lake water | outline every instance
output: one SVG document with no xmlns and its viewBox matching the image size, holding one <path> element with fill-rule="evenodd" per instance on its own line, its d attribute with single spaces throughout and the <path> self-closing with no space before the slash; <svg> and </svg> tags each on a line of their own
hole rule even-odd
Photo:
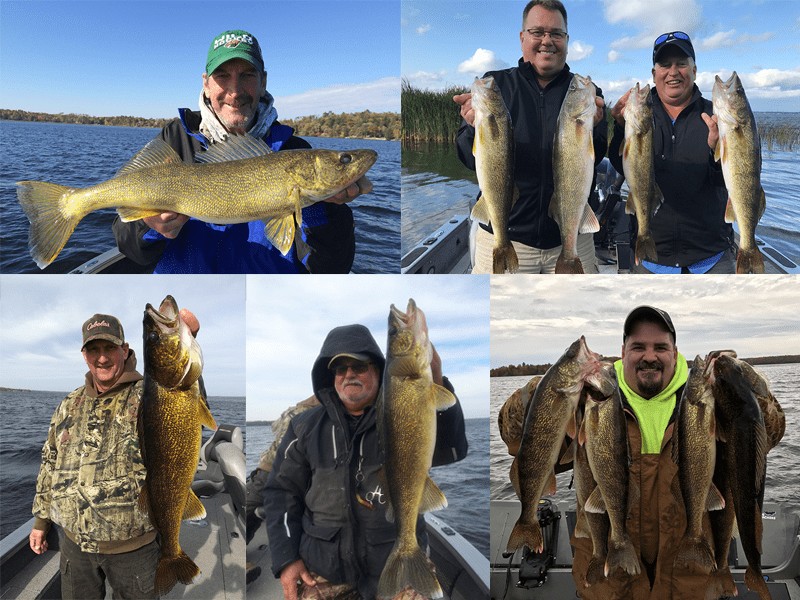
<svg viewBox="0 0 800 600">
<path fill-rule="evenodd" d="M 31 510 L 37 476 L 41 462 L 41 450 L 47 436 L 50 420 L 56 408 L 68 392 L 57 392 L 1 389 L 0 394 L 0 413 L 2 417 L 2 427 L 0 431 L 0 539 L 32 518 Z M 213 415 L 218 424 L 238 425 L 245 434 L 245 397 L 220 397 L 210 396 L 208 400 Z M 212 433 L 209 429 L 203 429 L 204 442 Z"/>
<path fill-rule="evenodd" d="M 403 255 L 451 217 L 469 213 L 479 191 L 475 173 L 464 167 L 457 157 L 455 143 L 449 144 L 423 144 L 403 147 L 401 178 L 402 199 L 401 250 Z M 766 210 L 756 229 L 757 235 L 770 243 L 800 265 L 800 173 L 796 167 L 800 158 L 800 146 L 791 151 L 775 149 L 769 152 L 765 141 L 762 151 L 762 183 L 767 201 Z M 757 121 L 784 124 L 800 128 L 800 113 L 757 113 Z"/>
<path fill-rule="evenodd" d="M 109 179 L 139 150 L 159 133 L 157 129 L 95 126 L 49 123 L 0 121 L 0 218 L 0 273 L 36 273 L 41 272 L 30 257 L 27 246 L 29 223 L 16 198 L 16 182 L 22 180 L 38 180 L 78 187 L 93 185 Z M 358 198 L 350 204 L 354 212 L 356 232 L 356 251 L 353 273 L 398 273 L 400 261 L 400 142 L 393 141 L 307 137 L 313 147 L 341 150 L 362 148 L 373 149 L 378 153 L 378 160 L 367 174 L 374 185 L 373 192 Z M 57 259 L 44 272 L 64 273 L 115 245 L 111 225 L 117 213 L 112 208 L 91 213 L 82 220 Z"/>
<path fill-rule="evenodd" d="M 484 556 L 489 557 L 489 424 L 488 419 L 467 419 L 465 423 L 469 450 L 467 456 L 462 461 L 449 465 L 433 468 L 430 475 L 448 498 L 448 506 L 445 510 L 436 511 L 435 515 L 456 530 L 478 549 Z M 273 435 L 270 426 L 249 424 L 248 429 L 251 450 L 247 455 L 247 469 L 248 475 L 258 464 L 260 453 L 272 443 Z"/>
<path fill-rule="evenodd" d="M 770 382 L 770 388 L 784 410 L 786 418 L 786 430 L 783 438 L 777 446 L 770 451 L 767 458 L 765 501 L 786 503 L 794 512 L 800 513 L 800 479 L 797 475 L 797 466 L 800 459 L 800 364 L 782 364 L 778 365 L 762 365 L 755 368 Z M 517 498 L 508 479 L 508 474 L 512 461 L 505 444 L 500 437 L 497 422 L 497 416 L 502 405 L 511 394 L 529 381 L 531 376 L 492 378 L 490 387 L 491 401 L 490 407 L 491 499 L 504 499 Z M 553 498 L 560 503 L 562 508 L 575 506 L 575 491 L 568 489 L 572 474 L 571 470 L 557 475 L 557 493 Z"/>
</svg>

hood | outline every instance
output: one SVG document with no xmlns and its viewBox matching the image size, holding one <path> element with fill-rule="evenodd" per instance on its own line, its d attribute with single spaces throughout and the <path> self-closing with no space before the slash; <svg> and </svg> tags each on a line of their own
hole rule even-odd
<svg viewBox="0 0 800 600">
<path fill-rule="evenodd" d="M 103 395 L 115 392 L 122 385 L 137 381 L 142 380 L 143 376 L 136 370 L 137 360 L 134 350 L 131 348 L 129 351 L 129 355 L 125 363 L 123 372 L 112 388 L 105 392 Z M 85 383 L 87 395 L 91 397 L 96 397 L 99 395 L 96 390 L 91 372 L 87 372 L 85 378 Z"/>
<path fill-rule="evenodd" d="M 337 327 L 330 331 L 326 337 L 319 354 L 312 367 L 312 384 L 314 392 L 319 397 L 319 390 L 333 387 L 333 375 L 328 368 L 328 364 L 333 357 L 341 353 L 355 353 L 366 354 L 372 357 L 377 366 L 382 380 L 385 361 L 382 351 L 368 329 L 364 325 L 355 324 Z"/>
</svg>

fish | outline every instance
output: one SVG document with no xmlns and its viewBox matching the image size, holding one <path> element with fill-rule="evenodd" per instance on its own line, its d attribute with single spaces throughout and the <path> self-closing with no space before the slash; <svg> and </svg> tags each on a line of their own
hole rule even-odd
<svg viewBox="0 0 800 600">
<path fill-rule="evenodd" d="M 424 312 L 410 299 L 405 313 L 391 304 L 388 318 L 387 357 L 382 387 L 377 404 L 377 425 L 385 462 L 381 475 L 382 486 L 387 494 L 386 518 L 397 525 L 397 537 L 380 577 L 377 592 L 379 598 L 391 598 L 408 586 L 427 598 L 443 598 L 442 589 L 416 537 L 417 515 L 447 507 L 446 497 L 429 476 L 436 440 L 437 410 L 444 410 L 456 404 L 455 396 L 445 388 L 433 382 L 431 364 L 433 353 Z"/>
<path fill-rule="evenodd" d="M 575 74 L 559 111 L 553 149 L 553 167 L 554 191 L 548 214 L 559 226 L 562 245 L 555 269 L 555 273 L 584 273 L 583 266 L 577 254 L 577 234 L 599 231 L 600 225 L 588 202 L 594 175 L 593 121 L 597 108 L 595 101 L 596 89 L 590 78 Z"/>
<path fill-rule="evenodd" d="M 184 584 L 192 583 L 200 574 L 199 568 L 180 546 L 179 536 L 182 519 L 199 520 L 206 516 L 205 508 L 190 487 L 198 464 L 202 425 L 216 430 L 217 425 L 201 393 L 203 360 L 200 347 L 180 315 L 177 302 L 168 294 L 156 310 L 149 302 L 145 307 L 143 323 L 144 351 L 144 388 L 139 420 L 139 435 L 147 476 L 139 497 L 139 506 L 148 513 L 150 520 L 161 536 L 160 555 L 155 576 L 155 591 L 157 595 L 164 595 L 179 581 Z"/>
<path fill-rule="evenodd" d="M 361 178 L 376 161 L 377 153 L 369 149 L 339 151 L 319 149 L 287 150 L 273 153 L 266 143 L 249 135 L 241 135 L 210 145 L 206 151 L 197 153 L 194 164 L 183 163 L 176 151 L 158 136 L 139 151 L 112 179 L 84 188 L 74 188 L 40 181 L 21 181 L 17 183 L 17 198 L 30 223 L 28 246 L 32 257 L 41 270 L 56 259 L 78 224 L 88 213 L 107 208 L 116 208 L 122 221 L 129 222 L 171 211 L 214 224 L 230 224 L 265 220 L 265 236 L 285 256 L 295 240 L 296 231 L 302 224 L 302 208 L 333 196 Z"/>
<path fill-rule="evenodd" d="M 518 389 L 505 401 L 498 414 L 498 430 L 502 439 L 507 445 L 509 454 L 514 456 L 518 453 L 523 431 L 524 418 L 532 396 L 543 375 L 534 375 L 526 385 Z"/>
<path fill-rule="evenodd" d="M 650 231 L 650 220 L 664 199 L 655 181 L 653 157 L 653 127 L 652 100 L 649 84 L 640 90 L 638 82 L 631 91 L 624 109 L 625 129 L 625 139 L 621 150 L 624 174 L 629 188 L 625 211 L 636 216 L 638 230 L 635 251 L 635 258 L 637 266 L 642 260 L 657 261 L 656 246 Z"/>
<path fill-rule="evenodd" d="M 597 485 L 585 501 L 584 508 L 585 513 L 608 514 L 610 532 L 607 542 L 607 552 L 603 572 L 606 577 L 619 567 L 631 576 L 641 573 L 636 551 L 625 529 L 629 497 L 628 486 L 630 462 L 626 424 L 620 392 L 613 368 L 608 370 L 613 379 L 613 392 L 598 399 L 591 393 L 586 395 L 585 411 L 578 436 L 579 444 L 585 445 L 587 458 Z"/>
<path fill-rule="evenodd" d="M 770 443 L 758 401 L 738 359 L 727 353 L 714 358 L 712 374 L 712 388 L 715 401 L 717 422 L 724 448 L 725 476 L 729 486 L 741 543 L 748 563 L 744 579 L 748 589 L 756 592 L 761 600 L 768 600 L 770 595 L 761 570 L 762 538 L 763 533 L 762 512 L 766 474 L 766 457 Z"/>
<path fill-rule="evenodd" d="M 737 221 L 740 235 L 736 266 L 736 273 L 764 273 L 763 257 L 755 242 L 755 229 L 766 208 L 766 199 L 761 183 L 761 146 L 754 116 L 739 77 L 735 71 L 724 83 L 717 74 L 712 91 L 713 112 L 718 118 L 719 141 L 715 150 L 715 160 L 721 160 L 723 176 L 729 196 L 724 220 L 729 223 Z"/>
<path fill-rule="evenodd" d="M 518 272 L 519 264 L 516 252 L 508 236 L 509 215 L 515 199 L 514 178 L 514 139 L 511 118 L 493 77 L 475 78 L 471 90 L 472 106 L 475 112 L 475 135 L 473 145 L 477 175 L 481 196 L 471 211 L 471 219 L 491 224 L 494 238 L 493 257 L 493 273 L 501 274 L 507 271 L 513 273 Z"/>
<path fill-rule="evenodd" d="M 566 433 L 575 440 L 576 434 L 576 419 L 575 415 L 582 389 L 587 385 L 609 396 L 613 388 L 613 381 L 602 367 L 599 356 L 588 348 L 585 338 L 581 335 L 548 370 L 538 385 L 528 407 L 519 451 L 512 464 L 510 477 L 521 503 L 521 513 L 510 534 L 507 544 L 507 552 L 513 552 L 524 546 L 541 553 L 544 546 L 537 515 L 538 502 L 544 494 L 555 492 L 555 479 L 554 470 Z"/>
<path fill-rule="evenodd" d="M 716 427 L 715 404 L 712 386 L 707 374 L 705 361 L 698 355 L 695 359 L 679 403 L 673 445 L 673 460 L 679 466 L 678 473 L 681 492 L 685 506 L 687 523 L 685 534 L 679 545 L 674 565 L 706 574 L 716 571 L 715 553 L 710 541 L 703 533 L 703 520 L 707 511 L 715 511 L 724 508 L 725 502 L 722 495 L 712 482 L 716 460 Z"/>
</svg>

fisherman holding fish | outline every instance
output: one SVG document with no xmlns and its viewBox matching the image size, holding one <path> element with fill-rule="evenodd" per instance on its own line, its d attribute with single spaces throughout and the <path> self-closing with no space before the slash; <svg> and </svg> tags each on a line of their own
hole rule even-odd
<svg viewBox="0 0 800 600">
<path fill-rule="evenodd" d="M 388 482 L 382 468 L 386 461 L 379 440 L 379 411 L 376 407 L 387 361 L 369 330 L 362 325 L 348 325 L 335 328 L 328 333 L 312 369 L 312 381 L 315 395 L 322 405 L 305 410 L 293 418 L 280 444 L 264 491 L 266 520 L 274 575 L 280 578 L 286 600 L 328 597 L 371 600 L 375 599 L 382 572 L 398 535 L 395 524 L 387 520 Z M 436 430 L 433 466 L 449 464 L 465 457 L 467 450 L 463 413 L 457 400 L 452 407 L 436 413 Z M 434 385 L 452 397 L 453 387 L 442 374 L 441 359 L 433 349 L 429 365 Z M 425 548 L 424 519 L 420 514 L 415 525 L 420 547 Z M 406 589 L 402 598 L 420 600 L 424 596 Z"/>
<path fill-rule="evenodd" d="M 652 72 L 655 88 L 651 91 L 653 131 L 652 140 L 655 179 L 659 192 L 649 211 L 650 220 L 649 227 L 657 258 L 637 260 L 632 273 L 735 273 L 732 226 L 724 221 L 727 196 L 721 165 L 715 161 L 714 153 L 719 137 L 716 115 L 712 116 L 712 103 L 703 97 L 695 82 L 697 71 L 694 48 L 688 35 L 680 31 L 661 34 L 654 42 Z M 631 89 L 612 107 L 611 114 L 616 122 L 608 155 L 617 172 L 623 172 L 622 148 L 625 141 L 625 109 L 631 98 Z"/>
<path fill-rule="evenodd" d="M 514 198 L 518 195 L 507 218 L 508 236 L 519 259 L 519 272 L 540 273 L 553 273 L 562 250 L 562 231 L 552 216 L 560 213 L 553 205 L 563 201 L 554 199 L 554 141 L 560 109 L 575 77 L 566 63 L 568 41 L 566 9 L 559 0 L 531 0 L 524 8 L 520 40 L 522 56 L 517 67 L 487 73 L 484 78 L 492 77 L 508 110 L 513 128 L 513 159 Z M 457 149 L 460 160 L 468 168 L 476 170 L 476 158 L 473 154 L 476 138 L 476 109 L 471 92 L 454 96 L 454 101 L 459 104 L 463 122 L 457 136 Z M 591 132 L 586 132 L 590 148 L 581 147 L 578 162 L 594 155 L 590 176 L 605 154 L 607 139 L 602 92 L 597 88 Z M 477 229 L 474 273 L 492 273 L 494 236 L 490 227 L 482 225 Z M 581 233 L 577 238 L 576 251 L 585 272 L 598 272 L 592 233 Z M 592 186 L 586 185 L 586 197 L 568 198 L 575 203 L 576 223 L 580 223 Z M 582 164 L 569 171 L 583 171 Z"/>
<path fill-rule="evenodd" d="M 101 599 L 105 597 L 105 580 L 110 583 L 117 598 L 155 598 L 154 579 L 160 552 L 153 523 L 138 505 L 140 490 L 145 481 L 146 471 L 141 455 L 137 423 L 143 391 L 143 377 L 136 369 L 136 356 L 125 340 L 122 324 L 113 315 L 95 314 L 83 324 L 81 352 L 88 368 L 85 384 L 68 395 L 55 410 L 42 452 L 42 464 L 38 475 L 32 511 L 35 519 L 29 542 L 32 551 L 42 555 L 48 548 L 46 537 L 52 523 L 58 524 L 62 598 Z M 183 311 L 195 334 L 200 325 L 191 313 Z"/>
<path fill-rule="evenodd" d="M 267 239 L 263 220 L 227 225 L 207 223 L 171 211 L 125 223 L 119 217 L 114 221 L 113 230 L 120 251 L 136 263 L 154 266 L 156 273 L 190 273 L 216 272 L 249 273 L 347 273 L 351 269 L 355 251 L 353 215 L 346 203 L 361 194 L 371 191 L 371 183 L 364 177 L 324 201 L 302 209 L 302 228 L 298 222 L 297 242 L 285 256 Z M 266 90 L 267 76 L 259 43 L 252 34 L 241 30 L 224 31 L 213 39 L 208 53 L 198 111 L 181 108 L 178 117 L 165 127 L 159 136 L 177 152 L 184 163 L 195 163 L 195 157 L 212 144 L 226 140 L 231 135 L 248 134 L 265 142 L 272 151 L 311 148 L 309 142 L 293 135 L 293 129 L 278 122 L 273 96 Z M 224 203 L 229 199 L 223 196 L 217 201 Z"/>
</svg>

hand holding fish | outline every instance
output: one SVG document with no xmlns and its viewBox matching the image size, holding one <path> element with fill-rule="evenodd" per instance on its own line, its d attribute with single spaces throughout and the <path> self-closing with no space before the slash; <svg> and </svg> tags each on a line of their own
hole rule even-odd
<svg viewBox="0 0 800 600">
<path fill-rule="evenodd" d="M 468 92 L 466 93 L 453 96 L 453 101 L 460 105 L 460 115 L 469 125 L 474 127 L 475 121 L 475 112 L 472 105 L 472 94 Z"/>
<path fill-rule="evenodd" d="M 432 354 L 431 363 L 432 378 L 434 383 L 443 387 L 442 363 L 441 359 L 434 345 L 431 343 Z"/>
<path fill-rule="evenodd" d="M 599 96 L 595 96 L 595 101 L 597 108 L 594 118 L 593 125 L 595 126 L 605 119 L 605 102 L 603 98 Z"/>
<path fill-rule="evenodd" d="M 360 195 L 370 193 L 374 187 L 372 183 L 365 175 L 357 181 L 335 195 L 325 200 L 327 202 L 338 204 L 346 204 Z"/>
<path fill-rule="evenodd" d="M 709 131 L 708 140 L 708 145 L 712 152 L 716 150 L 717 145 L 719 138 L 719 132 L 717 123 L 718 119 L 717 115 L 711 116 L 701 112 L 701 117 L 708 127 Z"/>
<path fill-rule="evenodd" d="M 155 216 L 142 219 L 146 225 L 168 239 L 175 239 L 183 226 L 190 218 L 186 215 L 168 211 Z"/>
<path fill-rule="evenodd" d="M 624 126 L 625 122 L 624 115 L 624 110 L 631 92 L 633 88 L 631 88 L 614 104 L 611 110 L 611 115 L 619 126 Z"/>
<path fill-rule="evenodd" d="M 281 570 L 280 575 L 281 584 L 283 588 L 285 600 L 297 600 L 298 594 L 298 581 L 302 581 L 303 584 L 314 587 L 316 582 L 307 569 L 302 559 L 298 559 L 285 567 Z"/>
</svg>

